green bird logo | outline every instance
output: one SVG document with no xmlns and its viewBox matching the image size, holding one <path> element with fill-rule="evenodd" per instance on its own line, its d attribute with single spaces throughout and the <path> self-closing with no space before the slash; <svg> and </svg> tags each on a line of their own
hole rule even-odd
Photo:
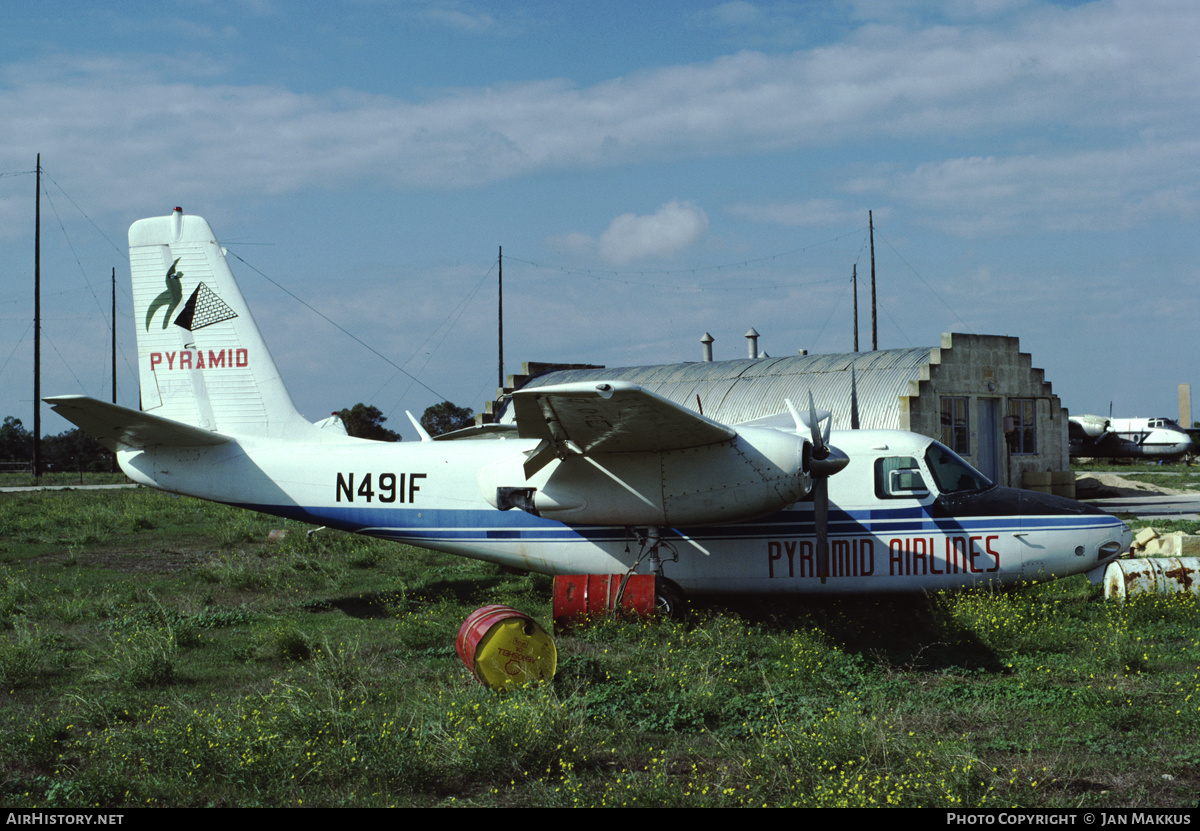
<svg viewBox="0 0 1200 831">
<path fill-rule="evenodd" d="M 155 298 L 148 308 L 146 319 L 146 330 L 148 331 L 153 317 L 160 307 L 167 306 L 162 327 L 164 331 L 168 326 L 171 315 L 182 299 L 182 293 L 181 278 L 184 273 L 175 271 L 180 258 L 176 258 L 166 273 L 166 289 Z"/>
</svg>

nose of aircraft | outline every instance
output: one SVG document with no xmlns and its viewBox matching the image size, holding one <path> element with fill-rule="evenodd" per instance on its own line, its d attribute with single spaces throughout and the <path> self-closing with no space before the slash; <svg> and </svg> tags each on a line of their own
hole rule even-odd
<svg viewBox="0 0 1200 831">
<path fill-rule="evenodd" d="M 1177 453 L 1181 455 L 1189 451 L 1192 443 L 1191 438 L 1187 433 L 1180 430 L 1170 429 L 1157 431 L 1161 436 L 1152 435 L 1150 439 L 1161 438 L 1163 444 L 1170 447 L 1170 452 Z"/>
<path fill-rule="evenodd" d="M 1118 518 L 1099 509 L 1065 497 L 1019 489 L 1022 506 L 1023 526 L 1029 529 L 1053 533 L 1060 541 L 1054 547 L 1070 564 L 1070 573 L 1089 571 L 1116 558 L 1129 547 L 1133 535 L 1127 524 Z"/>
<path fill-rule="evenodd" d="M 1129 547 L 1132 537 L 1129 527 L 1118 518 L 1096 508 L 1068 498 L 1018 488 L 994 487 L 986 490 L 942 497 L 946 509 L 954 516 L 1004 516 L 1018 518 L 1025 560 L 1060 577 L 1089 571 L 1107 563 Z"/>
</svg>

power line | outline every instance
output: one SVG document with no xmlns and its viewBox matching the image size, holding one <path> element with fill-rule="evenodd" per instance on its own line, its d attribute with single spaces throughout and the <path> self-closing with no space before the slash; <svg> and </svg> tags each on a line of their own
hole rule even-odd
<svg viewBox="0 0 1200 831">
<path fill-rule="evenodd" d="M 416 383 L 442 400 L 449 400 L 429 386 L 345 328 L 311 305 L 235 253 L 226 249 L 228 253 L 265 279 L 277 288 L 362 346 L 402 373 L 409 377 Z"/>
<path fill-rule="evenodd" d="M 417 372 L 423 371 L 430 361 L 433 355 L 441 346 L 478 292 L 490 275 L 498 266 L 498 262 L 482 276 L 475 286 L 428 337 L 417 348 L 405 363 L 413 360 L 416 356 L 430 341 L 438 331 L 442 331 L 442 335 L 434 346 L 426 354 L 426 359 Z M 412 382 L 403 390 L 392 409 L 396 409 L 407 394 Z M 377 391 L 376 395 L 382 392 L 395 376 L 395 372 L 392 377 Z"/>
<path fill-rule="evenodd" d="M 880 235 L 884 242 L 933 295 L 944 305 L 964 327 L 970 329 L 969 325 L 958 314 L 941 296 L 923 277 L 914 267 L 905 260 L 888 240 Z"/>
<path fill-rule="evenodd" d="M 124 260 L 128 261 L 128 252 L 112 241 L 105 233 L 64 189 L 53 178 L 48 175 L 43 166 L 42 171 L 43 175 L 52 182 L 67 199 L 92 226 L 113 248 Z"/>
</svg>

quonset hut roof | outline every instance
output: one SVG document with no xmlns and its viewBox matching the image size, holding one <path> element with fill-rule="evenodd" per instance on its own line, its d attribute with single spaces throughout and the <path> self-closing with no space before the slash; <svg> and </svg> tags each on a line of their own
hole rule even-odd
<svg viewBox="0 0 1200 831">
<path fill-rule="evenodd" d="M 938 349 L 920 347 L 896 350 L 613 368 L 556 370 L 530 379 L 522 389 L 572 382 L 612 380 L 634 382 L 678 404 L 726 424 L 735 424 L 787 412 L 786 400 L 790 399 L 801 411 L 807 408 L 809 391 L 817 407 L 834 413 L 833 429 L 850 429 L 850 407 L 853 369 L 862 428 L 899 429 L 900 397 L 918 394 L 917 382 L 929 379 L 929 364 L 937 362 Z M 511 420 L 511 408 L 500 419 Z"/>
</svg>

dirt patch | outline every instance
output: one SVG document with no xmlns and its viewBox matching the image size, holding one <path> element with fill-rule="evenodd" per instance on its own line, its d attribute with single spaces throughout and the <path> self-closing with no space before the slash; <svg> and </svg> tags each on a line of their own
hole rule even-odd
<svg viewBox="0 0 1200 831">
<path fill-rule="evenodd" d="M 211 550 L 192 549 L 172 550 L 90 549 L 81 551 L 56 553 L 43 555 L 35 559 L 48 563 L 63 564 L 72 558 L 78 565 L 105 568 L 124 573 L 170 573 L 192 568 L 210 561 L 215 557 Z"/>
<path fill-rule="evenodd" d="M 1112 473 L 1095 473 L 1077 475 L 1076 488 L 1077 496 L 1087 498 L 1110 498 L 1130 496 L 1159 495 L 1175 495 L 1193 493 L 1188 490 L 1170 488 L 1129 479 Z"/>
</svg>

